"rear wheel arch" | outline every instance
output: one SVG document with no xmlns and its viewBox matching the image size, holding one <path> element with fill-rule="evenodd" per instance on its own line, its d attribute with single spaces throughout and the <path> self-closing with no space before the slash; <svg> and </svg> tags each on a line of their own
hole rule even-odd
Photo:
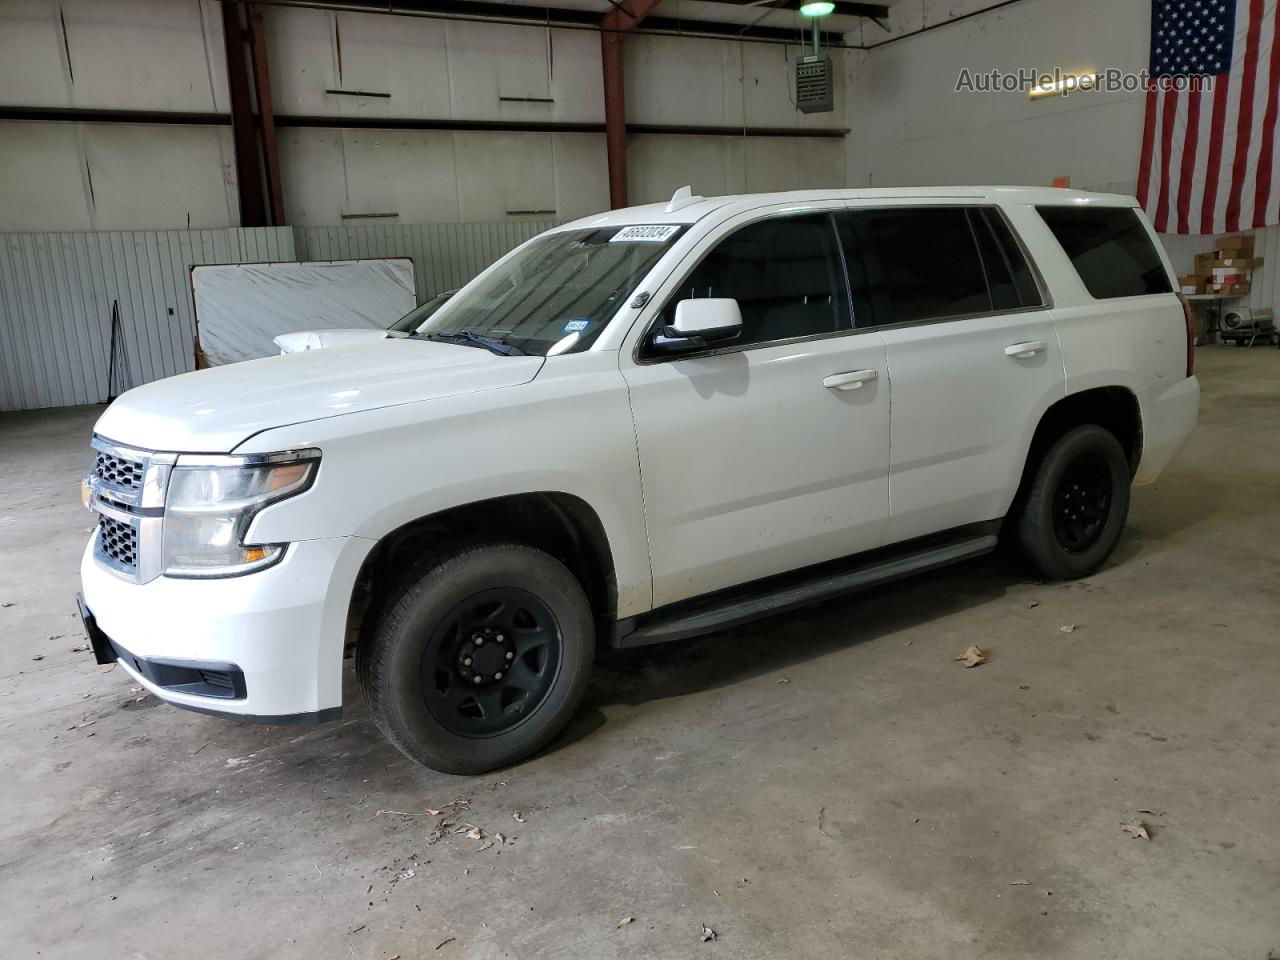
<svg viewBox="0 0 1280 960">
<path fill-rule="evenodd" d="M 543 551 L 566 566 L 580 582 L 599 625 L 616 617 L 618 589 L 612 550 L 603 524 L 596 510 L 579 496 L 555 491 L 542 491 L 508 495 L 460 505 L 414 519 L 381 537 L 365 559 L 356 578 L 348 608 L 346 647 L 348 653 L 365 638 L 389 600 L 415 572 L 420 573 L 444 552 L 474 543 L 501 541 L 526 545 Z"/>
<path fill-rule="evenodd" d="M 1019 490 L 1019 500 L 1024 494 L 1035 469 L 1049 448 L 1068 431 L 1082 425 L 1095 424 L 1111 432 L 1121 445 L 1129 462 L 1131 477 L 1136 474 L 1142 456 L 1143 436 L 1141 409 L 1137 396 L 1128 388 L 1119 385 L 1093 388 L 1069 395 L 1051 405 L 1041 417 L 1029 446 Z"/>
</svg>

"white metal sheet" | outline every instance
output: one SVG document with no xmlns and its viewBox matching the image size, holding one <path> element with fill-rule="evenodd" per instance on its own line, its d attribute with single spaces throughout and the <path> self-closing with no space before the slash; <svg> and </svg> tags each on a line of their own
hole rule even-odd
<svg viewBox="0 0 1280 960">
<path fill-rule="evenodd" d="M 272 338 L 282 334 L 312 329 L 384 328 L 416 306 L 413 261 L 407 258 L 211 265 L 193 267 L 192 278 L 198 334 L 202 351 L 211 366 L 268 356 L 278 352 Z"/>
</svg>

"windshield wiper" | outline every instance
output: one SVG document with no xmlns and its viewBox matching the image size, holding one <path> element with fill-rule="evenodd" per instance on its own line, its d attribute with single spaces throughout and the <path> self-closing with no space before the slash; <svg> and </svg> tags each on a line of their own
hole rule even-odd
<svg viewBox="0 0 1280 960">
<path fill-rule="evenodd" d="M 415 339 L 423 339 L 435 342 L 445 342 L 463 345 L 473 345 L 487 349 L 496 354 L 508 356 L 521 356 L 525 355 L 524 351 L 502 340 L 488 337 L 469 331 L 461 331 L 449 333 L 429 333 L 423 334 L 417 333 L 409 335 Z"/>
</svg>

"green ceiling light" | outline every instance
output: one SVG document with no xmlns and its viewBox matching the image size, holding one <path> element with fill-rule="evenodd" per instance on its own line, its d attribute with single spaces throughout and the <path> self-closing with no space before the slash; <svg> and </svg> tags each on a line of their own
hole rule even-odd
<svg viewBox="0 0 1280 960">
<path fill-rule="evenodd" d="M 815 18 L 825 17 L 833 13 L 835 9 L 835 4 L 829 0 L 810 0 L 801 5 L 799 9 L 800 14 L 806 17 Z"/>
</svg>

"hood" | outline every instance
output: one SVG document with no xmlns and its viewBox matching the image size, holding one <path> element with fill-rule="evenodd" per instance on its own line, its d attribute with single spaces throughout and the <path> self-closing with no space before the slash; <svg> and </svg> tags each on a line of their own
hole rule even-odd
<svg viewBox="0 0 1280 960">
<path fill-rule="evenodd" d="M 294 332 L 274 337 L 274 342 L 284 353 L 288 353 L 381 340 L 388 337 L 388 331 L 377 329 L 329 329 Z"/>
<path fill-rule="evenodd" d="M 229 452 L 251 435 L 270 428 L 392 406 L 517 385 L 532 381 L 545 361 L 543 357 L 501 357 L 481 348 L 397 338 L 245 361 L 159 380 L 126 392 L 107 409 L 94 427 L 97 433 L 118 443 L 156 450 L 215 453 Z"/>
</svg>

